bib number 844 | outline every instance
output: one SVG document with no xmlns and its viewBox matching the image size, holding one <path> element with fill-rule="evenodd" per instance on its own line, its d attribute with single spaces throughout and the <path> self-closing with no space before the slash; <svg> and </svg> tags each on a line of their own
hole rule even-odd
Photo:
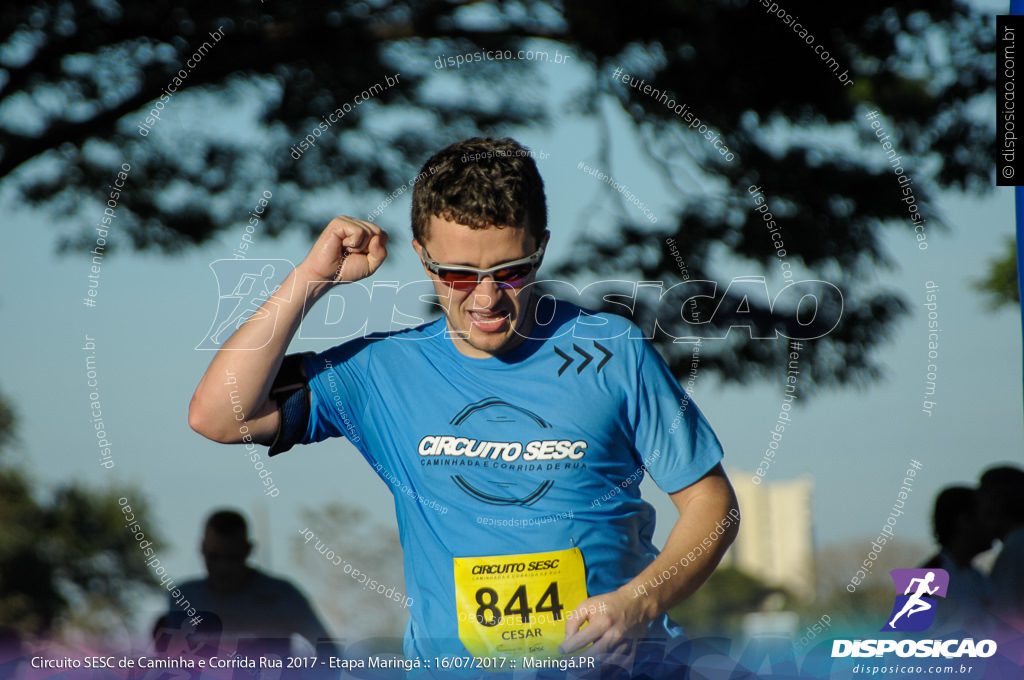
<svg viewBox="0 0 1024 680">
<path fill-rule="evenodd" d="M 551 581 L 533 609 L 530 608 L 527 592 L 525 585 L 519 585 L 502 610 L 498 606 L 499 595 L 494 589 L 487 587 L 478 588 L 475 595 L 476 602 L 480 605 L 476 612 L 476 620 L 482 625 L 488 627 L 497 626 L 502 620 L 502 616 L 518 616 L 522 623 L 530 623 L 530 613 L 551 613 L 554 621 L 562 620 L 563 606 L 560 604 L 557 581 Z"/>
</svg>

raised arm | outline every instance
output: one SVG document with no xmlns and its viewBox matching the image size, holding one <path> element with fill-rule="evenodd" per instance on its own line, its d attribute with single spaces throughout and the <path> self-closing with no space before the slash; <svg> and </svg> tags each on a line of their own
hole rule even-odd
<svg viewBox="0 0 1024 680">
<path fill-rule="evenodd" d="M 189 424 L 192 429 L 211 440 L 223 443 L 239 443 L 244 439 L 240 427 L 244 422 L 254 442 L 265 444 L 273 442 L 279 426 L 279 415 L 275 402 L 268 397 L 286 351 L 307 310 L 337 283 L 362 280 L 376 271 L 386 258 L 387 234 L 377 225 L 348 217 L 336 217 L 324 230 L 305 259 L 292 271 L 279 288 L 220 348 L 198 385 L 189 405 Z"/>
</svg>

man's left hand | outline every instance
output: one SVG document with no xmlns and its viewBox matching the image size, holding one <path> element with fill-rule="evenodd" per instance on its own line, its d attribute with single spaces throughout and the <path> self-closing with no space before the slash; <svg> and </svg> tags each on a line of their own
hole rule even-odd
<svg viewBox="0 0 1024 680">
<path fill-rule="evenodd" d="M 645 611 L 645 598 L 632 598 L 621 589 L 589 598 L 580 603 L 566 622 L 566 637 L 559 647 L 559 652 L 565 654 L 576 652 L 590 644 L 595 643 L 587 652 L 596 655 L 601 655 L 623 651 L 628 652 L 628 639 L 641 636 L 651 620 Z"/>
</svg>

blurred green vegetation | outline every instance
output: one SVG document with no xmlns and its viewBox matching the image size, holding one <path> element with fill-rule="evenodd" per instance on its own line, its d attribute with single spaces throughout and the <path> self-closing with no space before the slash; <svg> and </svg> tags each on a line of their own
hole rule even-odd
<svg viewBox="0 0 1024 680">
<path fill-rule="evenodd" d="M 996 310 L 1005 306 L 1020 307 L 1020 289 L 1018 277 L 1018 268 L 1016 239 L 1010 236 L 1005 242 L 1003 253 L 996 258 L 990 261 L 989 270 L 985 278 L 974 280 L 973 285 L 975 290 L 987 296 L 990 309 Z"/>
<path fill-rule="evenodd" d="M 127 497 L 137 521 L 156 550 L 163 546 L 157 526 L 150 520 L 142 494 L 129 487 L 94 489 L 75 481 L 47 488 L 33 481 L 15 459 L 17 455 L 16 415 L 8 402 L 0 396 L 0 628 L 15 631 L 20 637 L 59 636 L 71 630 L 96 637 L 124 631 L 132 617 L 132 606 L 143 592 L 154 589 L 157 583 L 145 563 L 136 539 L 127 529 L 118 498 Z"/>
</svg>

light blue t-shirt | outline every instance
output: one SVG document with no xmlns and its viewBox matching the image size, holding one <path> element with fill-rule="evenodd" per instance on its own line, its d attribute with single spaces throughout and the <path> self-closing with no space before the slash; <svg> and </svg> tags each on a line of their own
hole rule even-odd
<svg viewBox="0 0 1024 680">
<path fill-rule="evenodd" d="M 715 433 L 656 352 L 629 320 L 610 314 L 591 314 L 572 304 L 545 296 L 537 304 L 535 325 L 530 338 L 511 351 L 496 357 L 472 358 L 459 353 L 448 334 L 444 317 L 413 329 L 351 341 L 304 360 L 311 387 L 311 414 L 302 444 L 344 435 L 353 443 L 394 494 L 409 597 L 413 600 L 404 646 L 407 657 L 431 658 L 440 654 L 466 655 L 458 640 L 453 558 L 533 553 L 579 548 L 583 556 L 588 596 L 610 592 L 626 583 L 654 559 L 655 510 L 639 497 L 644 468 L 664 492 L 671 493 L 692 485 L 718 464 L 724 454 Z"/>
</svg>

